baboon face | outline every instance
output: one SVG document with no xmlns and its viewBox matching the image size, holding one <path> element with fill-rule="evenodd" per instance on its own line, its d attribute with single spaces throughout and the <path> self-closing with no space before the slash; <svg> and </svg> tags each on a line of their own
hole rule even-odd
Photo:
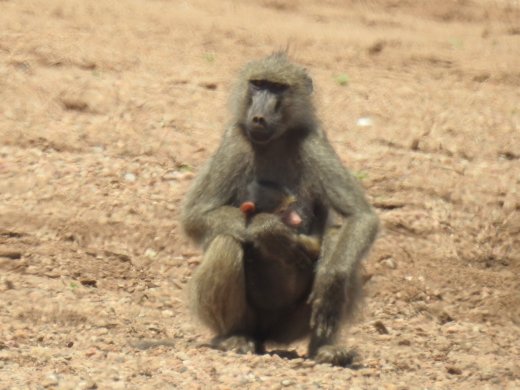
<svg viewBox="0 0 520 390">
<path fill-rule="evenodd" d="M 315 122 L 313 105 L 311 101 L 312 87 L 312 81 L 304 69 L 289 62 L 285 53 L 276 53 L 264 59 L 249 63 L 242 72 L 232 96 L 233 110 L 235 114 L 235 122 L 253 144 L 264 145 L 278 138 L 288 131 L 308 129 L 312 127 Z"/>
<path fill-rule="evenodd" d="M 244 124 L 246 133 L 251 142 L 259 144 L 264 144 L 277 137 L 283 132 L 284 114 L 284 100 L 289 90 L 289 86 L 285 84 L 273 82 L 266 80 L 249 80 L 248 86 L 249 106 L 247 110 Z"/>
</svg>

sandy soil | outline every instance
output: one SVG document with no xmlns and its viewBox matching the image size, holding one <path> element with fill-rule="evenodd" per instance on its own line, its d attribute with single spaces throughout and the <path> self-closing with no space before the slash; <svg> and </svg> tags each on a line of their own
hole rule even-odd
<svg viewBox="0 0 520 390">
<path fill-rule="evenodd" d="M 437 1 L 361 0 L 156 1 L 87 2 L 79 0 L 1 1 L 0 9 L 0 389 L 68 388 L 73 389 L 250 389 L 283 388 L 306 389 L 513 389 L 520 388 L 520 5 L 518 1 L 452 0 Z M 366 260 L 367 296 L 363 313 L 342 339 L 358 351 L 361 360 L 355 370 L 316 365 L 304 359 L 305 343 L 285 347 L 301 356 L 287 360 L 278 355 L 246 356 L 217 352 L 200 346 L 210 335 L 191 318 L 185 303 L 185 284 L 200 260 L 200 252 L 183 237 L 179 224 L 179 206 L 191 179 L 216 146 L 227 119 L 227 95 L 235 73 L 246 61 L 288 47 L 293 59 L 307 67 L 314 79 L 321 120 L 343 161 L 359 176 L 382 221 L 383 228 L 375 247 Z M 165 345 L 144 345 L 142 340 L 166 340 Z"/>
</svg>

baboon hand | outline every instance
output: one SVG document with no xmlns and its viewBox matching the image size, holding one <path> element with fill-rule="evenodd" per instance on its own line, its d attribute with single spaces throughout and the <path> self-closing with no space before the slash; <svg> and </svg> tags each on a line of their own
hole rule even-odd
<svg viewBox="0 0 520 390">
<path fill-rule="evenodd" d="M 210 219 L 208 218 L 210 226 L 208 230 L 210 238 L 210 242 L 217 235 L 221 234 L 230 236 L 239 242 L 243 243 L 247 241 L 248 234 L 246 228 L 245 217 L 238 207 L 224 206 L 213 211 Z"/>
<path fill-rule="evenodd" d="M 342 272 L 331 270 L 317 273 L 312 293 L 309 298 L 309 302 L 312 306 L 312 310 L 310 324 L 315 336 L 321 339 L 328 339 L 334 336 L 340 323 L 343 305 L 345 298 L 346 285 L 347 276 Z"/>
<path fill-rule="evenodd" d="M 232 237 L 236 240 L 241 243 L 247 242 L 249 239 L 250 235 L 247 230 L 245 226 L 241 226 L 237 224 L 235 225 L 231 225 L 228 230 L 223 232 L 223 234 L 228 235 Z"/>
<path fill-rule="evenodd" d="M 299 261 L 306 264 L 311 262 L 310 258 L 303 247 L 299 244 L 298 235 L 293 229 L 284 224 L 279 217 L 273 214 L 261 213 L 254 217 L 247 230 L 247 238 L 248 242 L 252 243 L 256 249 L 260 251 L 264 256 L 269 257 L 273 256 L 286 262 L 290 263 L 294 261 Z"/>
<path fill-rule="evenodd" d="M 253 218 L 247 229 L 247 238 L 252 241 L 264 241 L 268 242 L 273 240 L 288 240 L 293 241 L 297 235 L 294 230 L 288 227 L 277 215 L 269 213 L 260 213 L 253 217 Z"/>
</svg>

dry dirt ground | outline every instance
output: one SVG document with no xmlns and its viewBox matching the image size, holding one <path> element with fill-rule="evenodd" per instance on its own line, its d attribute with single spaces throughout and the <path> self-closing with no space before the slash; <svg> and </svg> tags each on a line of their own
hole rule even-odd
<svg viewBox="0 0 520 390">
<path fill-rule="evenodd" d="M 73 389 L 260 389 L 283 388 L 306 389 L 520 389 L 520 6 L 519 1 L 451 0 L 438 1 L 364 0 L 152 1 L 87 2 L 79 0 L 0 1 L 0 389 L 68 388 Z M 360 353 L 355 370 L 316 365 L 304 359 L 305 343 L 286 346 L 301 357 L 286 360 L 278 355 L 246 356 L 218 352 L 197 345 L 210 337 L 191 317 L 185 304 L 186 282 L 200 260 L 200 252 L 187 241 L 179 226 L 179 206 L 194 174 L 215 148 L 227 120 L 227 96 L 235 73 L 247 61 L 288 46 L 291 57 L 308 68 L 315 82 L 315 98 L 322 122 L 342 159 L 360 178 L 382 221 L 382 231 L 366 262 L 366 304 L 359 319 L 342 338 Z M 167 340 L 161 345 L 143 345 L 142 340 Z"/>
</svg>

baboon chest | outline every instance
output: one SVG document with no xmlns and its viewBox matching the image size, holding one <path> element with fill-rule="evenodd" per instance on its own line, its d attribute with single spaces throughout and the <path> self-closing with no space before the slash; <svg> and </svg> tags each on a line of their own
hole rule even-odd
<svg viewBox="0 0 520 390">
<path fill-rule="evenodd" d="M 294 199 L 294 206 L 302 216 L 303 222 L 298 231 L 307 234 L 315 231 L 314 227 L 316 218 L 323 219 L 324 215 L 318 215 L 324 207 L 317 186 L 317 179 L 309 177 L 309 170 L 305 168 L 302 157 L 298 148 L 280 142 L 262 150 L 255 150 L 244 163 L 244 168 L 240 179 L 241 183 L 238 187 L 234 203 L 237 207 L 247 198 L 249 185 L 253 182 L 262 183 L 291 195 Z M 259 197 L 267 193 L 260 192 Z"/>
</svg>

